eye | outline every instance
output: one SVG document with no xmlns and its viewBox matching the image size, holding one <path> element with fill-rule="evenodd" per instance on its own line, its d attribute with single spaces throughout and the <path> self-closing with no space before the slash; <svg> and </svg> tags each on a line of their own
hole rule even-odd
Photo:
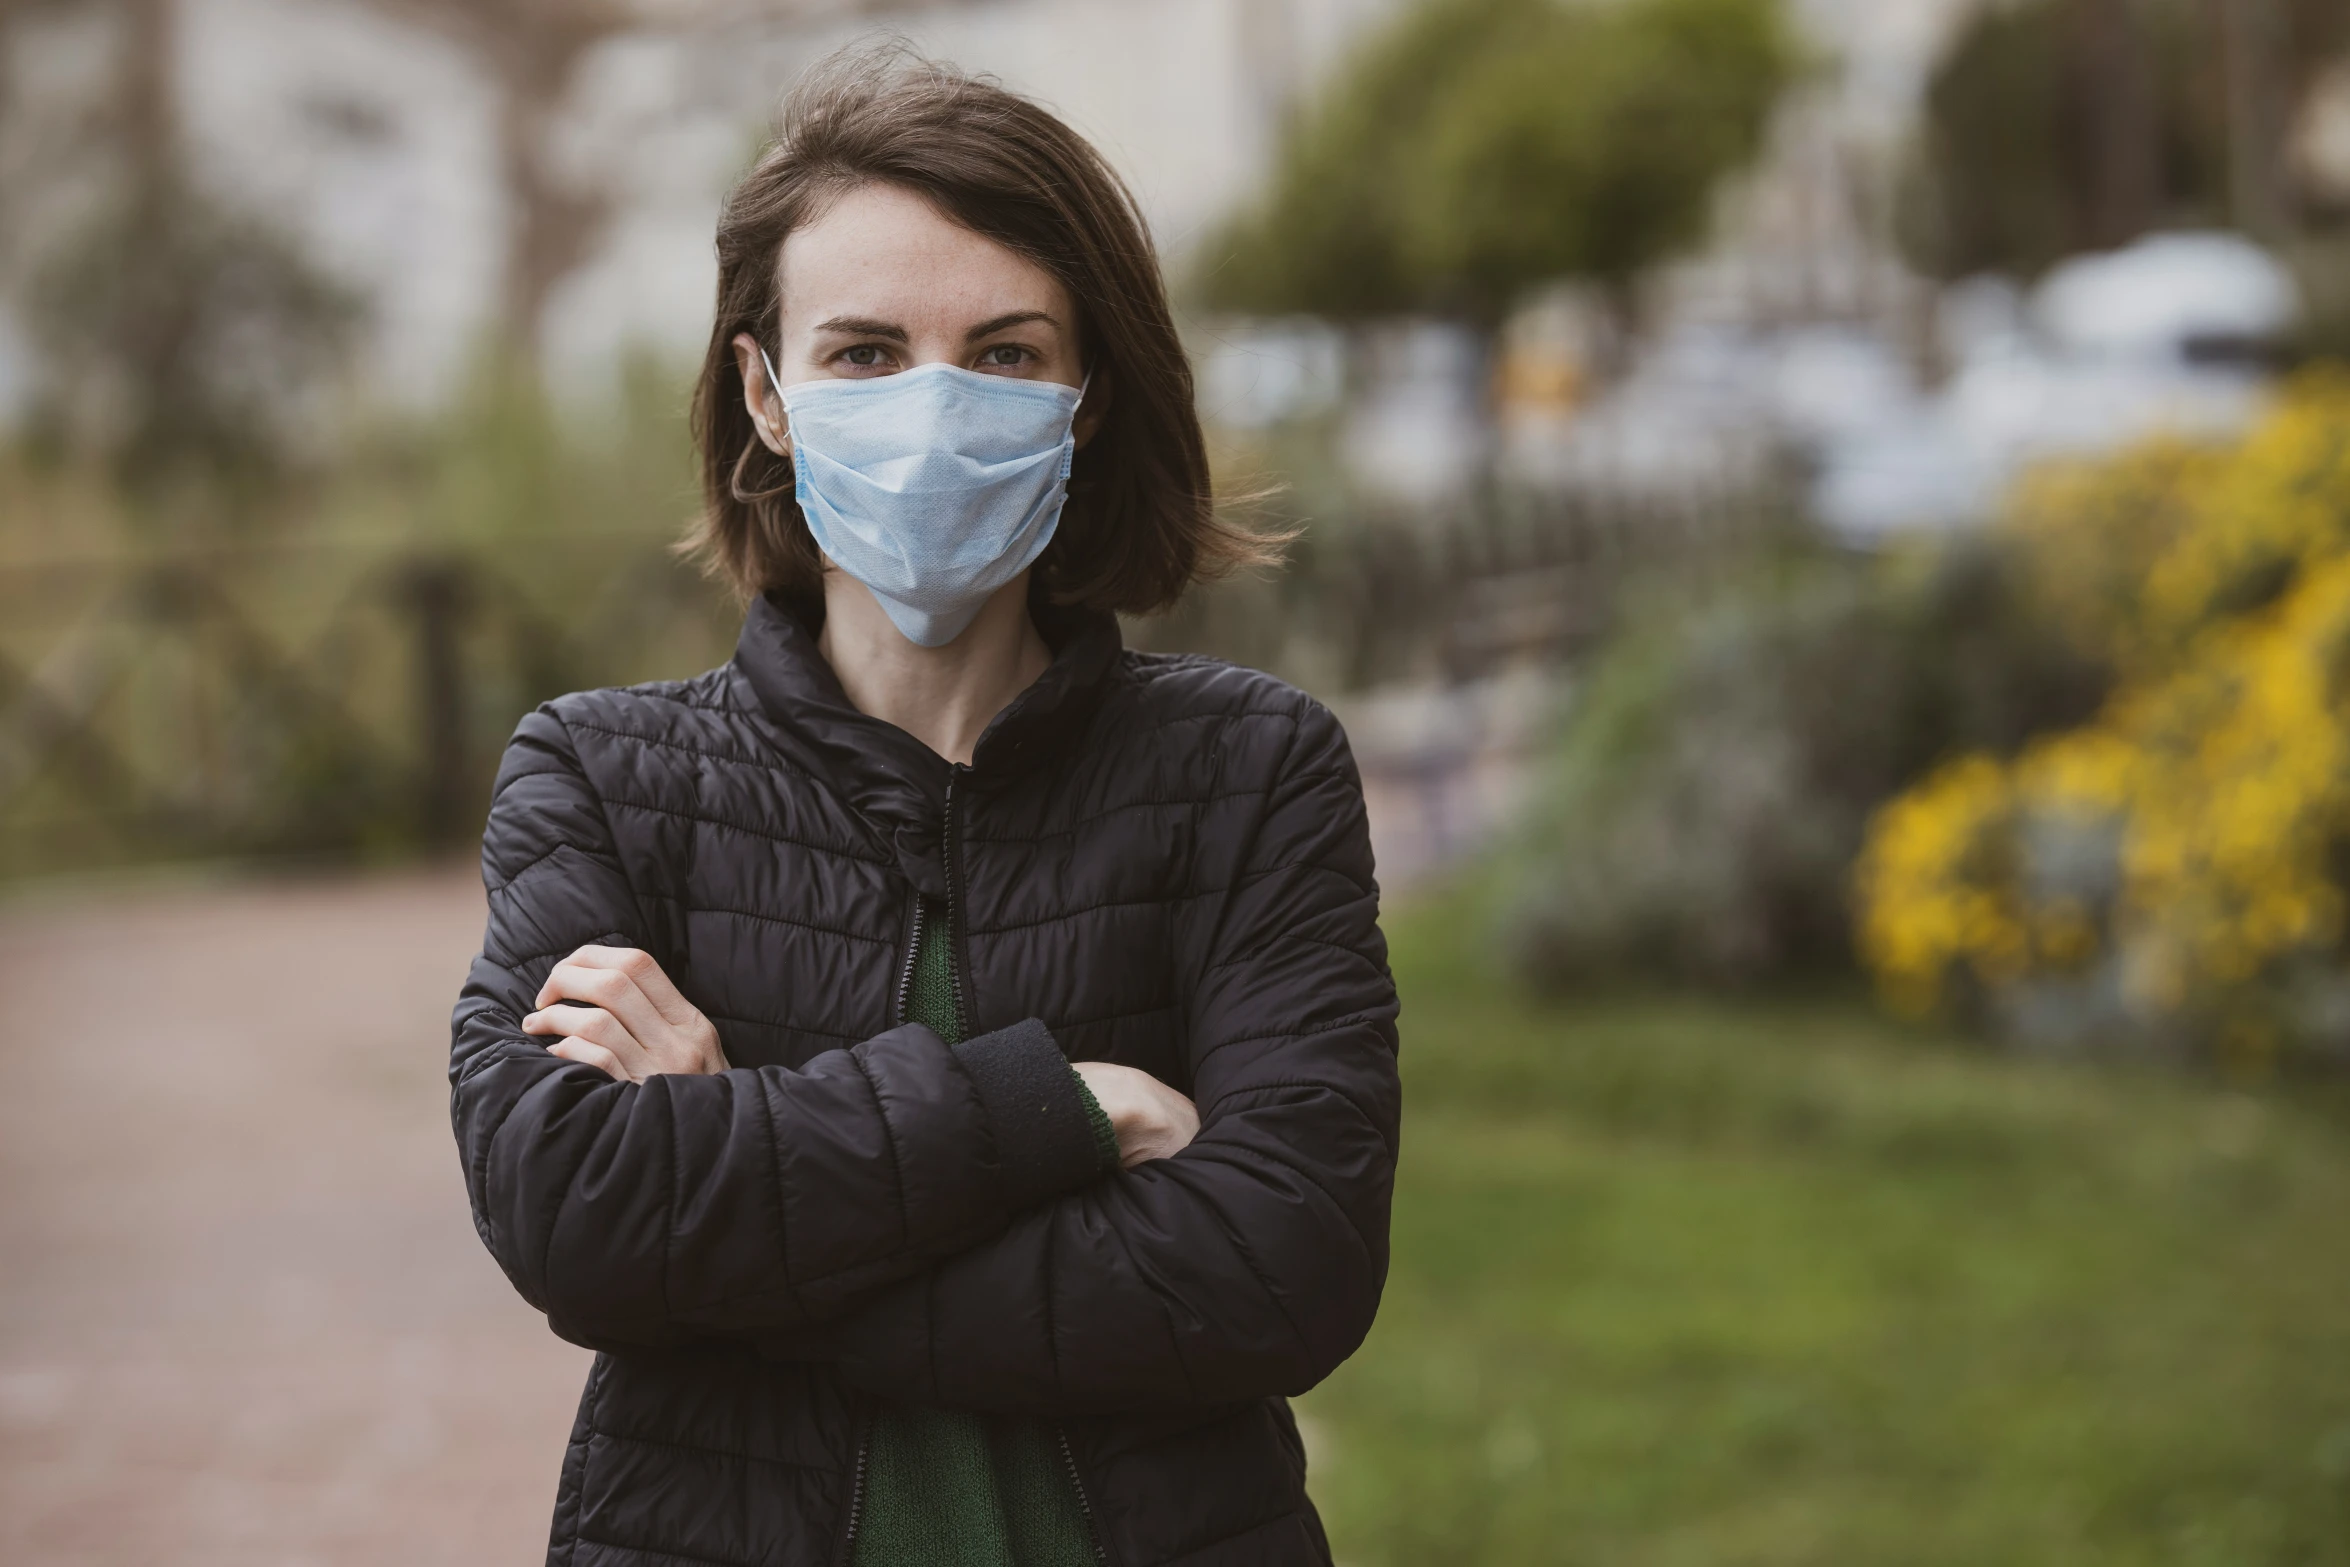
<svg viewBox="0 0 2350 1567">
<path fill-rule="evenodd" d="M 978 362 L 983 368 L 1014 369 L 1022 367 L 1036 357 L 1031 349 L 1017 344 L 998 344 L 983 351 Z"/>
<path fill-rule="evenodd" d="M 885 363 L 884 350 L 877 344 L 859 344 L 845 349 L 838 357 L 851 366 L 859 368 L 876 368 Z"/>
</svg>

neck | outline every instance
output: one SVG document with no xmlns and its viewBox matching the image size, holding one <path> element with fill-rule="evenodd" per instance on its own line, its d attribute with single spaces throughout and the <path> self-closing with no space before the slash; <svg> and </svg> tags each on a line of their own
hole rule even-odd
<svg viewBox="0 0 2350 1567">
<path fill-rule="evenodd" d="M 817 645 L 853 705 L 861 712 L 905 730 L 949 762 L 968 763 L 987 724 L 1050 666 L 1051 653 L 1026 610 L 1027 573 L 997 589 L 970 625 L 950 643 L 933 649 L 919 646 L 897 630 L 867 588 L 835 568 L 824 576 L 826 620 Z"/>
</svg>

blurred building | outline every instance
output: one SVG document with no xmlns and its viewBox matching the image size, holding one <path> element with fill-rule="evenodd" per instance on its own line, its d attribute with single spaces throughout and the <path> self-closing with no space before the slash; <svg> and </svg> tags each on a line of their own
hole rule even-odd
<svg viewBox="0 0 2350 1567">
<path fill-rule="evenodd" d="M 1535 488 L 1646 493 L 1755 485 L 1791 468 L 1818 520 L 1851 539 L 1981 520 L 2022 469 L 2040 458 L 2094 452 L 2157 433 L 2222 436 L 2243 429 L 2264 406 L 2278 353 L 2306 314 L 2299 284 L 2280 255 L 2234 232 L 2160 229 L 2112 250 L 2074 255 L 2028 287 L 1988 274 L 1944 286 L 1913 271 L 1892 241 L 1895 183 L 1930 71 L 1954 29 L 1981 8 L 1970 0 L 1883 4 L 1814 0 L 1800 10 L 1840 67 L 1789 96 L 1759 166 L 1724 196 L 1714 245 L 1655 278 L 1638 341 L 1594 355 L 1605 334 L 1539 321 L 1586 308 L 1569 299 L 1538 302 L 1528 314 L 1530 369 L 1498 380 L 1503 472 Z M 2302 184 L 2314 199 L 2350 186 L 2350 65 L 2323 73 L 2287 140 Z M 1619 361 L 1612 379 L 1591 372 L 1607 356 Z"/>
<path fill-rule="evenodd" d="M 1489 468 L 1507 484 L 1599 495 L 1731 494 L 1767 483 L 1810 432 L 1791 424 L 1774 389 L 1792 343 L 1811 361 L 1839 357 L 1840 371 L 1909 390 L 1933 336 L 1933 289 L 1897 256 L 1885 217 L 1926 82 L 1948 38 L 1983 0 L 1790 0 L 1789 12 L 1824 65 L 1780 104 L 1759 162 L 1721 193 L 1712 242 L 1650 280 L 1634 320 L 1589 290 L 1565 284 L 1530 301 L 1493 345 L 1447 322 L 1392 323 L 1350 335 L 1288 323 L 1277 334 L 1232 327 L 1207 345 L 1208 387 L 1253 389 L 1206 399 L 1209 416 L 1247 428 L 1327 409 L 1330 361 L 1343 347 L 1349 398 L 1339 439 L 1348 471 L 1363 491 L 1417 515 L 1438 516 Z"/>
</svg>

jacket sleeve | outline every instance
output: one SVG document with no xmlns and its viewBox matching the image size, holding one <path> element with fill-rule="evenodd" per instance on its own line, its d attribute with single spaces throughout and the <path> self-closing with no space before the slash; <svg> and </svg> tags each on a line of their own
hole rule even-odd
<svg viewBox="0 0 2350 1567">
<path fill-rule="evenodd" d="M 552 1054 L 519 1026 L 554 963 L 586 942 L 636 943 L 648 931 L 604 812 L 557 713 L 544 707 L 521 723 L 500 767 L 484 841 L 488 929 L 453 1016 L 452 1116 L 478 1232 L 514 1284 L 563 1337 L 594 1347 L 673 1344 L 708 1335 L 771 1335 L 837 1315 L 855 1300 L 995 1233 L 1018 1211 L 1099 1177 L 1103 1166 L 1081 1088 L 1045 1027 L 1031 1020 L 948 1048 L 930 1029 L 911 1024 L 791 1069 L 766 1067 L 625 1083 Z"/>
<path fill-rule="evenodd" d="M 1258 826 L 1221 898 L 1197 900 L 1208 929 L 1190 999 L 1192 1090 L 1202 1121 L 1197 1138 L 1180 1153 L 1042 1204 L 1000 1234 L 881 1294 L 834 1326 L 843 1374 L 865 1390 L 912 1401 L 1045 1414 L 1236 1400 L 1304 1391 L 1335 1368 L 1368 1332 L 1383 1284 L 1400 1103 L 1396 1066 L 1396 998 L 1376 920 L 1376 891 L 1359 780 L 1335 719 L 1313 706 L 1302 722 Z"/>
</svg>

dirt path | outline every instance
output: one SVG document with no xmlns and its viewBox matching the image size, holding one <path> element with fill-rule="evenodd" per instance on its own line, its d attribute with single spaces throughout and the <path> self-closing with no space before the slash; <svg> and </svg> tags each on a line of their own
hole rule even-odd
<svg viewBox="0 0 2350 1567">
<path fill-rule="evenodd" d="M 342 882 L 174 888 L 0 904 L 0 1559 L 14 1567 L 402 1567 L 534 1562 L 542 1553 L 557 1467 L 587 1355 L 555 1339 L 506 1283 L 472 1232 L 446 1118 L 446 1014 L 480 931 L 479 882 L 462 870 Z"/>
</svg>

